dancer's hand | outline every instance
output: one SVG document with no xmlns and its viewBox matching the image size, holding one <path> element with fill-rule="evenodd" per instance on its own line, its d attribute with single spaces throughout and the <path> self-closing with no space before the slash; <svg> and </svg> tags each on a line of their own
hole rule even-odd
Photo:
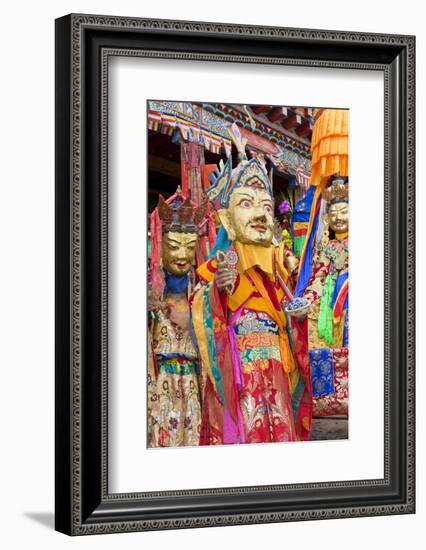
<svg viewBox="0 0 426 550">
<path fill-rule="evenodd" d="M 236 272 L 234 269 L 230 269 L 225 255 L 222 251 L 218 251 L 216 255 L 217 266 L 217 270 L 215 274 L 215 282 L 217 286 L 220 291 L 225 291 L 229 294 L 232 294 L 236 277 Z"/>
</svg>

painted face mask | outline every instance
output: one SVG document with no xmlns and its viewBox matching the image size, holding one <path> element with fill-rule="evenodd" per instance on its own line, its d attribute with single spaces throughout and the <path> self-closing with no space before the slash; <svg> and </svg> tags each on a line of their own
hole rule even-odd
<svg viewBox="0 0 426 550">
<path fill-rule="evenodd" d="M 161 296 L 164 289 L 164 281 L 163 270 L 170 275 L 177 277 L 188 274 L 195 262 L 195 252 L 199 229 L 207 211 L 207 200 L 198 206 L 182 194 L 179 186 L 175 194 L 166 200 L 160 195 L 157 207 L 151 215 L 150 233 L 151 237 L 150 272 L 150 282 L 152 290 L 157 296 Z"/>
<path fill-rule="evenodd" d="M 348 185 L 342 178 L 335 178 L 329 187 L 322 192 L 323 199 L 327 201 L 328 205 L 328 220 L 330 228 L 336 233 L 341 234 L 348 232 L 349 224 L 349 207 L 348 203 L 349 191 Z"/>
<path fill-rule="evenodd" d="M 245 244 L 253 244 L 267 247 L 271 245 L 273 236 L 273 204 L 271 196 L 265 189 L 259 188 L 239 187 L 233 192 L 230 198 L 228 209 L 221 211 L 221 219 L 230 239 L 238 241 Z"/>
<path fill-rule="evenodd" d="M 164 270 L 173 275 L 179 276 L 188 273 L 193 265 L 195 260 L 195 250 L 197 238 L 197 233 L 189 233 L 169 232 L 164 234 L 163 239 L 162 261 Z"/>
<path fill-rule="evenodd" d="M 271 245 L 273 236 L 273 197 L 271 180 L 266 171 L 264 164 L 256 158 L 248 160 L 245 151 L 246 141 L 240 134 L 235 124 L 228 131 L 239 153 L 239 164 L 233 169 L 231 157 L 224 165 L 222 161 L 210 176 L 212 185 L 207 189 L 207 194 L 213 206 L 213 210 L 218 212 L 222 224 L 230 240 L 248 244 L 253 244 L 267 247 Z"/>
<path fill-rule="evenodd" d="M 330 205 L 328 212 L 329 225 L 331 229 L 337 233 L 344 233 L 348 232 L 349 222 L 349 210 L 348 203 L 344 202 L 337 202 Z"/>
</svg>

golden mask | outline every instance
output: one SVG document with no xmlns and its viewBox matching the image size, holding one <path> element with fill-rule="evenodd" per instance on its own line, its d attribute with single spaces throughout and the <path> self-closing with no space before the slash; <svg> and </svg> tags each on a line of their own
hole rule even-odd
<svg viewBox="0 0 426 550">
<path fill-rule="evenodd" d="M 336 233 L 340 234 L 348 232 L 349 224 L 349 206 L 347 202 L 338 202 L 330 205 L 328 211 L 328 219 L 330 228 Z"/>
<path fill-rule="evenodd" d="M 164 270 L 173 275 L 180 276 L 189 272 L 195 261 L 195 251 L 197 239 L 197 233 L 168 232 L 163 235 L 162 261 Z"/>
<path fill-rule="evenodd" d="M 228 236 L 231 241 L 237 241 L 246 244 L 253 244 L 268 247 L 272 244 L 274 223 L 273 216 L 273 202 L 271 196 L 265 189 L 259 188 L 251 188 L 244 186 L 235 189 L 230 197 L 228 209 L 219 211 L 219 216 Z"/>
</svg>

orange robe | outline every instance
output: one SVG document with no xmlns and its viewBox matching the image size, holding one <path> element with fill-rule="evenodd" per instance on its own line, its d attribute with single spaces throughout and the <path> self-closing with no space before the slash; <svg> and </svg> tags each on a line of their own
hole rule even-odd
<svg viewBox="0 0 426 550">
<path fill-rule="evenodd" d="M 288 273 L 284 266 L 284 249 L 282 245 L 276 249 L 235 243 L 235 250 L 238 254 L 237 277 L 232 294 L 218 293 L 214 280 L 216 260 L 210 260 L 198 268 L 198 274 L 207 284 L 195 296 L 192 312 L 193 323 L 201 355 L 201 375 L 203 414 L 200 444 L 252 443 L 306 439 L 310 431 L 309 365 L 307 357 L 307 346 L 300 345 L 301 327 L 295 329 L 298 351 L 296 360 L 291 348 L 287 330 L 287 321 L 281 306 L 285 296 L 281 282 L 288 283 Z M 205 335 L 209 330 L 208 308 L 211 308 L 212 332 L 206 339 Z"/>
</svg>

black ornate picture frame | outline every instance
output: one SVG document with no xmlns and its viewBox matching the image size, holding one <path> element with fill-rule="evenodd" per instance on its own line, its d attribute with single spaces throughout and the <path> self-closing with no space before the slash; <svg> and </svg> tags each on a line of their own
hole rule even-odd
<svg viewBox="0 0 426 550">
<path fill-rule="evenodd" d="M 56 453 L 56 529 L 67 534 L 76 535 L 365 516 L 415 513 L 414 395 L 415 382 L 414 241 L 415 174 L 415 37 L 407 36 L 191 22 L 72 14 L 56 20 Z M 108 447 L 108 276 L 108 167 L 107 144 L 108 110 L 108 58 L 120 56 L 257 63 L 381 71 L 384 76 L 384 130 L 385 292 L 384 475 L 383 479 L 285 485 L 239 487 L 146 493 L 112 494 L 108 491 L 107 451 Z"/>
</svg>

